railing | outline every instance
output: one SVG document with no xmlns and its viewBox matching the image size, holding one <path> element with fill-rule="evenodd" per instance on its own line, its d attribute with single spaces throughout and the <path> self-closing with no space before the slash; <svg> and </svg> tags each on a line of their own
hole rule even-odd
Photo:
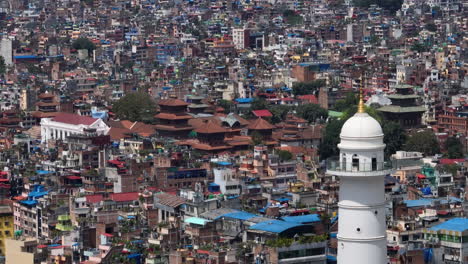
<svg viewBox="0 0 468 264">
<path fill-rule="evenodd" d="M 329 158 L 326 163 L 328 171 L 347 172 L 369 172 L 382 171 L 391 170 L 394 168 L 391 161 L 375 162 L 357 162 L 341 161 L 337 158 Z"/>
</svg>

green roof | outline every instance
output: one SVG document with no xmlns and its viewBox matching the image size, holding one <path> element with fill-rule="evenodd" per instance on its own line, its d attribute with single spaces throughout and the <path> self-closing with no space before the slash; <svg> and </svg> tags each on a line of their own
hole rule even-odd
<svg viewBox="0 0 468 264">
<path fill-rule="evenodd" d="M 420 106 L 402 107 L 401 106 L 387 105 L 388 106 L 384 106 L 378 109 L 378 111 L 384 112 L 399 113 L 418 112 L 425 112 L 426 110 L 424 107 Z"/>
<path fill-rule="evenodd" d="M 68 215 L 59 215 L 58 218 L 59 221 L 69 221 L 70 220 L 70 216 Z"/>
<path fill-rule="evenodd" d="M 207 225 L 205 224 L 212 221 L 203 218 L 193 217 L 190 218 L 184 220 L 186 221 L 183 222 L 190 224 L 203 225 L 201 226 Z"/>
<path fill-rule="evenodd" d="M 328 115 L 332 117 L 336 117 L 339 118 L 343 116 L 343 113 L 341 112 L 329 110 L 328 113 Z"/>
<path fill-rule="evenodd" d="M 412 85 L 404 84 L 399 84 L 394 87 L 396 89 L 412 89 L 413 87 Z"/>
<path fill-rule="evenodd" d="M 407 95 L 397 94 L 391 94 L 393 95 L 388 95 L 388 98 L 391 99 L 417 99 L 420 97 L 417 95 L 411 94 Z"/>
</svg>

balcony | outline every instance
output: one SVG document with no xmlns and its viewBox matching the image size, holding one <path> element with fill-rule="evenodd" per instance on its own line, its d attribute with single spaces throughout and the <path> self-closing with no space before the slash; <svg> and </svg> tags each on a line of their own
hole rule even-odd
<svg viewBox="0 0 468 264">
<path fill-rule="evenodd" d="M 332 175 L 339 176 L 361 177 L 378 176 L 384 176 L 390 174 L 394 169 L 394 165 L 391 161 L 375 162 L 345 162 L 341 161 L 337 158 L 329 158 L 326 163 L 327 169 L 327 173 Z"/>
</svg>

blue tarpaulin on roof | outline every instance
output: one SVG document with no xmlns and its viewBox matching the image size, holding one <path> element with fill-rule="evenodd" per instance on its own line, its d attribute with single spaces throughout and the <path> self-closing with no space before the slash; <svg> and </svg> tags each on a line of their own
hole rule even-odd
<svg viewBox="0 0 468 264">
<path fill-rule="evenodd" d="M 42 175 L 54 173 L 54 171 L 39 170 L 36 170 L 36 174 Z"/>
<path fill-rule="evenodd" d="M 274 233 L 281 233 L 291 228 L 302 226 L 302 224 L 300 224 L 288 222 L 277 220 L 270 220 L 263 222 L 253 225 L 248 229 L 264 231 Z"/>
<path fill-rule="evenodd" d="M 257 217 L 257 215 L 250 213 L 242 211 L 237 211 L 239 212 L 226 213 L 228 214 L 221 215 L 224 217 L 236 219 L 241 220 L 247 220 L 254 217 Z"/>
<path fill-rule="evenodd" d="M 218 165 L 223 166 L 228 166 L 232 165 L 232 163 L 224 161 L 221 161 L 217 162 Z"/>
<path fill-rule="evenodd" d="M 432 193 L 431 188 L 429 187 L 425 187 L 427 188 L 422 188 L 420 189 L 423 194 L 426 195 L 431 195 Z"/>
<path fill-rule="evenodd" d="M 322 221 L 320 219 L 320 218 L 318 214 L 311 214 L 307 215 L 293 216 L 288 216 L 282 217 L 282 221 L 283 220 L 286 222 L 299 223 L 304 224 L 318 222 Z"/>
<path fill-rule="evenodd" d="M 250 103 L 254 100 L 251 98 L 238 98 L 234 100 L 237 102 L 240 103 Z"/>
<path fill-rule="evenodd" d="M 170 87 L 165 86 L 167 87 L 162 87 L 163 90 L 170 90 L 172 88 Z"/>
<path fill-rule="evenodd" d="M 444 230 L 453 231 L 463 232 L 468 229 L 468 218 L 454 218 L 447 221 L 429 228 L 429 230 L 434 231 Z"/>
</svg>

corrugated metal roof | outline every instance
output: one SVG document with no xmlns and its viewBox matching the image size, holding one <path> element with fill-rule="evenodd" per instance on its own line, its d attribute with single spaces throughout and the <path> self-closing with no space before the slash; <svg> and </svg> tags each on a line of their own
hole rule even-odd
<svg viewBox="0 0 468 264">
<path fill-rule="evenodd" d="M 462 232 L 466 230 L 468 230 L 468 218 L 454 218 L 435 226 L 432 227 L 428 230 L 435 231 L 444 230 L 453 231 L 457 231 Z"/>
<path fill-rule="evenodd" d="M 205 223 L 211 222 L 210 220 L 202 218 L 194 217 L 190 217 L 192 218 L 185 219 L 185 221 L 183 222 L 190 224 L 202 225 L 203 226 L 207 224 Z"/>
<path fill-rule="evenodd" d="M 297 223 L 304 224 L 308 223 L 319 222 L 321 221 L 320 218 L 318 214 L 311 214 L 307 215 L 293 216 L 288 216 L 282 217 L 282 221 L 283 220 L 286 222 Z"/>
<path fill-rule="evenodd" d="M 302 226 L 302 224 L 288 222 L 277 220 L 269 220 L 271 221 L 267 221 L 256 224 L 250 227 L 249 229 L 262 231 L 274 233 L 281 233 L 291 228 Z"/>
</svg>

